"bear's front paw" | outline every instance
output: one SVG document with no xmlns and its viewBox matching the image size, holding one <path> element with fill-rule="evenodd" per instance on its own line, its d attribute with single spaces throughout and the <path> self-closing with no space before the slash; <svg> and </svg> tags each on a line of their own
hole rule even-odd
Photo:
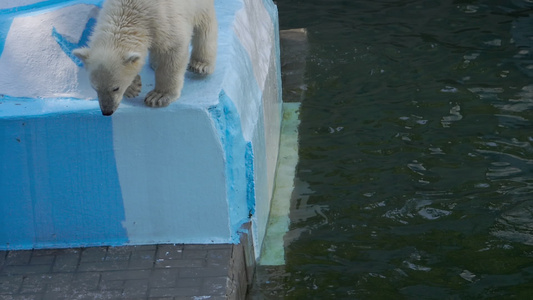
<svg viewBox="0 0 533 300">
<path fill-rule="evenodd" d="M 154 90 L 150 92 L 149 92 L 146 97 L 144 101 L 147 106 L 154 107 L 164 107 L 175 101 L 180 96 L 178 92 L 178 94 L 172 93 L 167 93 L 159 92 L 155 90 Z"/>
<path fill-rule="evenodd" d="M 140 75 L 137 75 L 133 81 L 130 85 L 126 90 L 124 94 L 124 96 L 128 98 L 132 98 L 136 97 L 140 94 L 142 86 L 142 83 Z"/>
<path fill-rule="evenodd" d="M 205 75 L 213 73 L 214 69 L 214 65 L 209 63 L 195 60 L 191 60 L 188 66 L 188 70 L 202 75 Z"/>
</svg>

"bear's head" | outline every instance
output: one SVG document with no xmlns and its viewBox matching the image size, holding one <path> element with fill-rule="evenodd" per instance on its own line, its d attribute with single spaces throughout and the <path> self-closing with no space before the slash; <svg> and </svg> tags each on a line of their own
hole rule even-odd
<svg viewBox="0 0 533 300">
<path fill-rule="evenodd" d="M 103 115 L 108 116 L 112 115 L 118 107 L 126 90 L 130 86 L 137 75 L 141 71 L 143 64 L 143 57 L 140 53 L 132 52 L 119 53 L 102 49 L 79 48 L 73 51 L 74 55 L 82 60 L 90 76 L 90 80 L 92 87 L 96 90 L 100 107 Z"/>
</svg>

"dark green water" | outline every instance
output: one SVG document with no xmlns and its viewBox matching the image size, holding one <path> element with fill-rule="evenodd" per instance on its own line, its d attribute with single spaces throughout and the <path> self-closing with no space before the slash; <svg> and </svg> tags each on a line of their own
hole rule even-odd
<svg viewBox="0 0 533 300">
<path fill-rule="evenodd" d="M 300 156 L 289 232 L 286 238 L 286 267 L 261 270 L 255 293 L 269 299 L 533 299 L 533 0 L 473 1 L 277 0 L 281 29 L 305 27 L 308 31 L 309 47 L 305 79 L 306 89 L 300 112 Z"/>
</svg>

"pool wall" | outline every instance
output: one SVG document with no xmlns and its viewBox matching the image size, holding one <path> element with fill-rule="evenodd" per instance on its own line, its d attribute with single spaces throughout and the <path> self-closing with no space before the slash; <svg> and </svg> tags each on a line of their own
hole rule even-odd
<svg viewBox="0 0 533 300">
<path fill-rule="evenodd" d="M 154 85 L 153 71 L 147 65 L 141 73 L 144 88 L 136 99 L 124 99 L 112 118 L 102 116 L 82 63 L 71 54 L 72 50 L 86 43 L 102 2 L 97 0 L 59 1 L 9 0 L 0 2 L 0 211 L 0 250 L 107 245 L 128 245 L 170 243 L 238 243 L 242 225 L 251 221 L 255 248 L 260 250 L 269 212 L 279 144 L 281 109 L 281 91 L 277 10 L 271 0 L 215 0 L 219 28 L 219 47 L 215 73 L 207 77 L 187 73 L 181 98 L 164 109 L 144 107 L 143 98 Z"/>
</svg>

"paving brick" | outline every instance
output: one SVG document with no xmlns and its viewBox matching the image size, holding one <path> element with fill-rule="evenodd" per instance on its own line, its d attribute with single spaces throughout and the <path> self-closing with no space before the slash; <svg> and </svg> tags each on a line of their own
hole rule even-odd
<svg viewBox="0 0 533 300">
<path fill-rule="evenodd" d="M 154 288 L 165 287 L 175 287 L 176 285 L 177 279 L 179 274 L 177 270 L 171 269 L 159 269 L 157 270 L 153 270 L 150 279 L 150 287 L 156 287 Z"/>
<path fill-rule="evenodd" d="M 197 247 L 192 248 L 186 247 L 183 249 L 183 253 L 182 258 L 185 259 L 207 259 L 208 254 L 209 250 L 207 248 L 201 249 Z"/>
<path fill-rule="evenodd" d="M 231 258 L 232 253 L 232 249 L 217 249 L 215 250 L 210 250 L 208 251 L 207 260 L 207 266 L 210 267 L 222 266 L 227 265 Z"/>
<path fill-rule="evenodd" d="M 81 263 L 92 262 L 100 262 L 104 261 L 107 253 L 107 247 L 95 247 L 91 248 L 86 248 L 82 250 L 81 255 Z"/>
<path fill-rule="evenodd" d="M 132 252 L 128 266 L 128 269 L 149 269 L 153 267 L 155 262 L 155 255 L 156 251 L 155 248 L 152 250 L 135 250 Z"/>
<path fill-rule="evenodd" d="M 74 299 L 79 300 L 88 300 L 101 299 L 105 300 L 126 299 L 122 296 L 122 292 L 118 291 L 99 291 L 95 292 L 83 292 L 79 293 L 75 292 L 70 295 L 66 298 L 59 298 L 61 299 L 70 300 Z M 130 300 L 134 300 L 136 299 L 132 299 Z"/>
<path fill-rule="evenodd" d="M 66 253 L 71 253 L 69 252 L 75 251 L 79 252 L 81 250 L 78 248 L 66 248 L 64 249 L 39 249 L 33 250 L 32 255 L 33 257 L 40 256 L 51 256 L 62 255 Z"/>
<path fill-rule="evenodd" d="M 20 294 L 37 293 L 43 293 L 45 290 L 47 286 L 47 280 L 49 279 L 46 275 L 36 274 L 37 275 L 33 275 L 23 276 L 23 282 L 21 288 L 19 292 Z"/>
<path fill-rule="evenodd" d="M 168 297 L 189 296 L 196 296 L 200 294 L 200 288 L 192 287 L 187 287 L 183 288 L 150 288 L 149 293 L 149 297 Z"/>
<path fill-rule="evenodd" d="M 46 282 L 47 287 L 47 291 L 59 286 L 60 287 L 66 287 L 70 286 L 71 283 L 74 278 L 75 273 L 47 273 L 49 274 L 40 275 L 38 274 L 34 276 L 41 276 L 41 280 L 45 282 Z"/>
<path fill-rule="evenodd" d="M 151 274 L 151 270 L 120 270 L 116 271 L 109 271 L 103 272 L 101 273 L 102 277 L 102 280 L 109 281 L 125 280 L 146 279 L 150 278 Z"/>
<path fill-rule="evenodd" d="M 40 294 L 26 294 L 22 295 L 13 295 L 6 298 L 0 298 L 3 300 L 41 300 L 43 296 Z"/>
<path fill-rule="evenodd" d="M 9 265 L 4 268 L 2 273 L 8 275 L 18 275 L 35 274 L 39 274 L 46 273 L 50 270 L 51 266 L 47 265 Z"/>
<path fill-rule="evenodd" d="M 134 245 L 136 246 L 131 246 L 133 247 L 133 251 L 156 251 L 159 246 L 160 245 Z"/>
<path fill-rule="evenodd" d="M 211 277 L 228 276 L 228 267 L 207 267 L 203 268 L 181 268 L 179 273 L 180 278 L 195 277 Z"/>
<path fill-rule="evenodd" d="M 66 253 L 62 255 L 57 255 L 54 262 L 52 269 L 52 272 L 72 272 L 76 271 L 78 264 L 80 260 L 80 252 L 76 253 L 75 253 L 69 252 L 71 253 Z"/>
<path fill-rule="evenodd" d="M 71 284 L 73 290 L 78 291 L 93 291 L 98 289 L 98 287 L 100 280 L 101 274 L 97 272 L 87 272 L 83 273 L 77 273 L 75 274 Z"/>
<path fill-rule="evenodd" d="M 70 287 L 75 275 L 75 273 L 51 273 L 46 276 L 48 276 L 46 282 L 47 286 L 45 294 L 50 293 L 56 292 L 60 292 L 67 293 L 70 288 Z"/>
<path fill-rule="evenodd" d="M 66 295 L 70 294 L 71 286 L 70 284 L 66 285 L 58 283 L 53 283 L 48 285 L 46 290 L 44 294 L 46 295 L 50 295 L 50 297 L 53 295 Z"/>
<path fill-rule="evenodd" d="M 124 246 L 122 247 L 109 247 L 107 251 L 106 255 L 104 259 L 106 261 L 129 261 L 133 250 L 133 246 Z"/>
<path fill-rule="evenodd" d="M 198 251 L 202 250 L 219 249 L 227 248 L 227 247 L 231 248 L 231 244 L 218 244 L 213 245 L 205 244 L 185 244 L 187 245 L 183 245 L 183 249 L 186 250 L 191 250 Z"/>
<path fill-rule="evenodd" d="M 104 291 L 111 290 L 115 290 L 122 291 L 124 286 L 125 282 L 124 280 L 106 280 L 102 278 L 99 285 L 99 289 Z"/>
<path fill-rule="evenodd" d="M 67 297 L 65 292 L 59 291 L 48 291 L 43 295 L 42 300 L 66 300 Z"/>
<path fill-rule="evenodd" d="M 127 269 L 128 265 L 128 261 L 111 261 L 107 262 L 105 261 L 102 261 L 98 262 L 92 262 L 80 263 L 77 270 L 78 272 L 99 271 L 114 271 L 123 270 Z"/>
<path fill-rule="evenodd" d="M 16 293 L 18 293 L 23 281 L 23 277 L 21 276 L 0 276 L 0 295 L 8 295 Z"/>
<path fill-rule="evenodd" d="M 0 251 L 0 271 L 5 262 L 7 255 L 8 252 L 6 251 Z"/>
<path fill-rule="evenodd" d="M 54 261 L 56 256 L 54 255 L 40 256 L 32 255 L 29 264 L 34 265 L 40 265 L 44 264 L 48 265 L 52 265 Z"/>
<path fill-rule="evenodd" d="M 14 265 L 27 265 L 29 262 L 31 258 L 32 252 L 31 250 L 23 250 L 19 251 L 8 251 L 5 263 L 7 266 Z"/>
<path fill-rule="evenodd" d="M 127 299 L 141 299 L 141 297 L 147 297 L 148 295 L 148 280 L 146 279 L 144 280 L 130 280 L 125 282 L 124 289 L 122 295 Z"/>
<path fill-rule="evenodd" d="M 188 278 L 182 278 L 178 277 L 176 283 L 176 287 L 202 287 L 203 279 L 204 278 L 196 278 L 192 277 Z"/>
<path fill-rule="evenodd" d="M 183 250 L 183 246 L 181 245 L 159 245 L 157 249 L 156 258 L 157 259 L 182 259 Z"/>
<path fill-rule="evenodd" d="M 172 260 L 168 260 L 158 259 L 160 260 L 156 260 L 154 267 L 157 268 L 176 268 L 191 267 L 195 267 L 197 268 L 202 267 L 206 265 L 206 260 L 204 259 L 190 259 Z"/>
<path fill-rule="evenodd" d="M 217 295 L 221 296 L 225 295 L 227 287 L 228 287 L 228 280 L 229 280 L 227 276 L 222 276 L 224 277 L 216 277 L 204 278 L 202 288 L 202 290 L 201 290 L 203 294 L 212 295 Z"/>
</svg>

